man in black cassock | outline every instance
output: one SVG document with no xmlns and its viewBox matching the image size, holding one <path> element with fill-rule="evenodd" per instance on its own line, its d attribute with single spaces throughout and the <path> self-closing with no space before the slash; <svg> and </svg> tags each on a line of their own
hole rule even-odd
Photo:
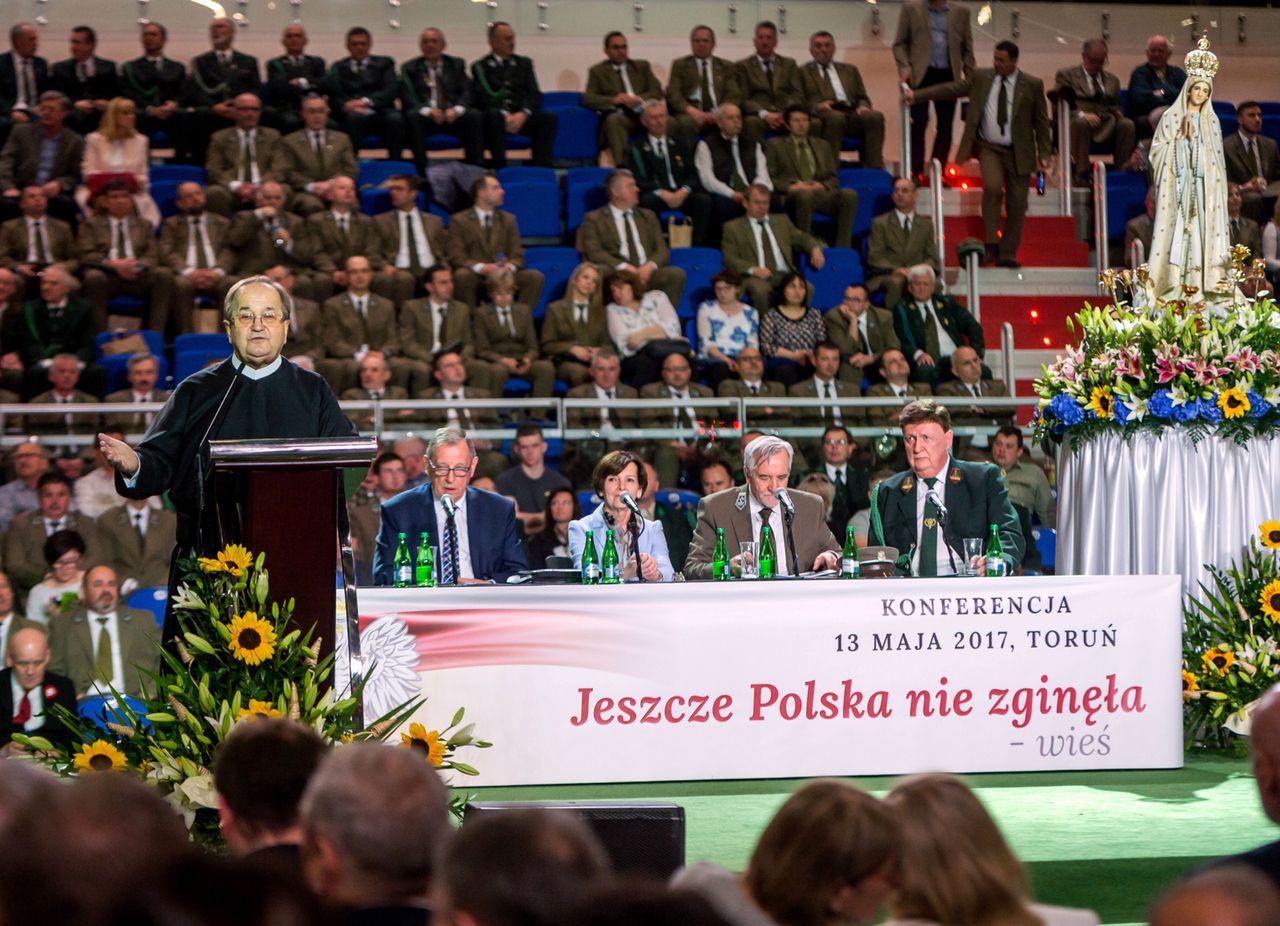
<svg viewBox="0 0 1280 926">
<path fill-rule="evenodd" d="M 233 357 L 192 375 L 178 385 L 136 449 L 103 433 L 98 435 L 100 451 L 116 471 L 116 490 L 126 498 L 147 498 L 168 490 L 178 515 L 177 544 L 170 572 L 170 601 L 176 588 L 176 561 L 192 552 L 213 557 L 221 545 L 210 487 L 203 514 L 200 509 L 200 461 L 209 440 L 356 437 L 356 429 L 340 410 L 337 399 L 323 378 L 294 364 L 280 353 L 288 334 L 292 303 L 287 291 L 264 275 L 242 280 L 228 291 L 224 304 L 224 325 L 233 347 Z M 166 618 L 165 639 L 169 639 L 177 629 L 171 611 Z"/>
</svg>

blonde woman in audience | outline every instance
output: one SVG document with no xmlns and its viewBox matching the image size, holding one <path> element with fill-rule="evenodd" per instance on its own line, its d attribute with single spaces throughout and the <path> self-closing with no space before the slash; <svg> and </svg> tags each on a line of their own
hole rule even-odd
<svg viewBox="0 0 1280 926">
<path fill-rule="evenodd" d="M 827 475 L 815 472 L 807 475 L 797 484 L 796 488 L 821 497 L 824 504 L 823 521 L 830 521 L 835 499 L 836 490 L 835 485 Z"/>
<path fill-rule="evenodd" d="M 1098 917 L 1091 911 L 1035 904 L 1024 868 L 1007 845 L 996 824 L 970 789 L 960 779 L 935 773 L 910 778 L 897 785 L 884 800 L 899 827 L 901 836 L 901 858 L 897 892 L 889 904 L 892 916 L 887 926 L 1098 926 Z"/>
<path fill-rule="evenodd" d="M 104 112 L 98 129 L 86 136 L 81 171 L 84 183 L 75 191 L 75 199 L 83 211 L 89 213 L 91 193 L 95 188 L 95 177 L 99 178 L 98 183 L 118 175 L 131 175 L 136 187 L 133 197 L 137 214 L 158 229 L 161 221 L 159 210 L 149 193 L 149 138 L 137 131 L 135 102 L 123 97 L 116 97 L 109 102 Z"/>
<path fill-rule="evenodd" d="M 898 868 L 898 832 L 890 812 L 882 803 L 848 783 L 832 780 L 817 780 L 802 787 L 789 798 L 765 828 L 741 877 L 709 861 L 696 863 L 676 875 L 672 886 L 691 890 L 703 896 L 731 926 L 846 926 L 873 922 L 893 889 Z"/>
</svg>

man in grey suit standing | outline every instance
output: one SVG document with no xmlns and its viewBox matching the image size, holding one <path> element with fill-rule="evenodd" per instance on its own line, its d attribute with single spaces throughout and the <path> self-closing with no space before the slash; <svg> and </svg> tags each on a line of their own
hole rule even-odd
<svg viewBox="0 0 1280 926">
<path fill-rule="evenodd" d="M 946 0 L 915 0 L 902 6 L 893 47 L 893 53 L 903 87 L 917 90 L 970 77 L 975 69 L 975 62 L 969 8 Z M 946 165 L 950 151 L 955 109 L 954 98 L 939 98 L 934 100 L 935 134 L 932 156 Z M 911 109 L 911 176 L 921 178 L 925 161 L 924 139 L 928 121 L 928 102 L 916 102 Z"/>
</svg>

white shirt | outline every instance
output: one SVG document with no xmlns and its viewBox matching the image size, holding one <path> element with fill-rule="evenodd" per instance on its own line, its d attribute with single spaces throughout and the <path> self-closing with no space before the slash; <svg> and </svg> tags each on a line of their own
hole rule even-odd
<svg viewBox="0 0 1280 926">
<path fill-rule="evenodd" d="M 755 239 L 757 253 L 758 267 L 768 267 L 766 247 L 771 248 L 775 266 L 778 271 L 783 272 L 790 270 L 790 264 L 778 243 L 767 217 L 763 219 L 748 219 Z"/>
<path fill-rule="evenodd" d="M 629 80 L 627 64 L 626 63 L 619 65 L 612 65 L 618 73 L 622 81 L 625 94 L 633 96 L 636 95 Z"/>
<path fill-rule="evenodd" d="M 706 58 L 694 58 L 698 72 L 699 83 L 694 86 L 689 98 L 699 100 L 701 110 L 705 112 L 711 112 L 719 105 L 715 95 L 714 82 L 714 67 L 713 60 L 710 56 Z M 700 82 L 705 73 L 710 100 L 701 100 L 701 89 Z"/>
<path fill-rule="evenodd" d="M 471 431 L 472 417 L 468 409 L 450 405 L 446 412 L 446 422 L 451 426 L 461 427 L 465 430 Z M 465 387 L 459 387 L 453 392 L 442 388 L 442 398 L 448 401 L 461 402 L 465 397 Z"/>
<path fill-rule="evenodd" d="M 25 216 L 28 244 L 26 262 L 31 263 L 44 263 L 49 255 L 49 242 L 48 238 L 49 228 L 44 218 L 34 219 Z M 41 255 L 36 253 L 36 240 L 35 227 L 38 223 L 40 227 L 40 236 L 44 245 L 45 254 Z"/>
<path fill-rule="evenodd" d="M 850 104 L 850 100 L 844 90 L 843 85 L 838 72 L 835 66 L 834 62 L 823 65 L 816 62 L 819 72 L 823 75 L 824 79 L 829 78 L 835 97 L 835 101 L 839 103 Z"/>
<path fill-rule="evenodd" d="M 447 313 L 447 305 L 429 301 L 429 309 L 431 314 L 433 337 L 432 344 L 430 351 L 433 355 L 439 351 L 442 345 L 441 336 Z"/>
<path fill-rule="evenodd" d="M 111 242 L 108 259 L 125 259 L 134 257 L 127 219 L 109 218 Z M 121 232 L 123 232 L 124 252 L 120 253 L 117 244 Z"/>
<path fill-rule="evenodd" d="M 400 225 L 400 244 L 395 263 L 396 268 L 406 269 L 410 267 L 411 263 L 409 255 L 409 242 L 407 236 L 403 234 L 404 227 L 406 220 L 403 216 L 409 216 L 407 221 L 409 229 L 413 235 L 420 266 L 424 268 L 432 266 L 437 262 L 430 246 L 428 238 L 422 226 L 421 216 L 418 210 L 415 208 L 407 212 L 400 212 L 397 221 Z"/>
<path fill-rule="evenodd" d="M 937 333 L 939 345 L 939 352 L 941 357 L 949 357 L 957 347 L 956 343 L 941 324 L 934 309 L 931 301 L 925 303 L 915 302 L 915 310 L 924 314 L 926 325 L 933 325 Z M 925 351 L 921 349 L 916 351 L 916 360 Z"/>
<path fill-rule="evenodd" d="M 607 403 L 612 401 L 616 397 L 617 393 L 616 387 L 611 390 L 605 390 L 597 385 L 593 384 L 597 399 L 605 404 L 601 405 L 598 410 L 600 417 L 601 427 L 612 427 L 609 415 L 609 408 Z"/>
<path fill-rule="evenodd" d="M 983 113 L 981 137 L 989 143 L 1007 146 L 1012 146 L 1011 128 L 1013 119 L 1014 97 L 1018 73 L 1016 69 L 1010 76 L 1002 78 L 997 74 L 991 88 Z M 997 113 L 1000 89 L 1002 79 L 1005 85 L 1007 102 L 1006 121 L 1002 131 L 999 126 Z"/>
<path fill-rule="evenodd" d="M 23 725 L 23 731 L 29 733 L 40 729 L 46 724 L 46 718 L 41 715 L 45 708 L 43 692 L 44 681 L 26 693 L 31 716 Z M 24 690 L 17 680 L 16 673 L 11 673 L 11 689 L 14 714 L 20 709 L 24 694 Z M 6 724 L 13 718 L 5 718 Z"/>
<path fill-rule="evenodd" d="M 620 249 L 625 258 L 627 254 L 627 226 L 629 218 L 631 226 L 631 231 L 636 251 L 636 257 L 634 266 L 640 267 L 645 265 L 649 260 L 641 241 L 638 226 L 635 221 L 634 210 L 621 210 L 611 205 L 609 207 L 617 231 Z M 615 269 L 621 269 L 627 262 L 623 261 L 616 265 Z"/>
<path fill-rule="evenodd" d="M 125 687 L 118 614 L 116 610 L 104 615 L 91 610 L 86 614 L 91 644 L 96 663 L 97 650 L 101 631 L 105 626 L 110 638 L 112 657 L 112 676 L 109 685 L 117 691 L 123 692 Z M 111 697 L 111 691 L 107 685 L 95 679 L 86 693 Z M 101 618 L 106 618 L 107 622 L 103 625 L 99 623 Z"/>
<path fill-rule="evenodd" d="M 145 506 L 139 509 L 127 505 L 125 510 L 130 522 L 131 526 L 137 527 L 145 538 L 149 524 L 150 506 Z"/>
<path fill-rule="evenodd" d="M 188 243 L 184 266 L 192 270 L 198 265 L 198 256 L 196 250 L 196 239 L 193 227 L 199 226 L 201 239 L 205 251 L 204 258 L 206 268 L 218 270 L 216 266 L 216 257 L 213 252 L 210 240 L 206 216 L 203 212 L 199 217 L 188 217 Z"/>
<path fill-rule="evenodd" d="M 670 137 L 656 137 L 648 135 L 650 145 L 663 161 L 666 174 L 664 178 L 664 188 L 674 184 L 674 173 L 671 164 Z"/>
<path fill-rule="evenodd" d="M 944 527 L 940 522 L 936 531 L 937 550 L 936 555 L 937 575 L 942 576 L 955 575 L 963 566 L 963 554 L 952 550 L 947 546 Z M 912 558 L 912 568 L 914 573 L 919 573 L 920 551 L 924 529 L 923 521 L 928 492 L 925 480 L 917 476 L 916 502 L 917 546 Z M 953 463 L 949 455 L 945 464 L 936 477 L 935 493 L 945 506 L 947 477 Z"/>
<path fill-rule="evenodd" d="M 842 424 L 841 411 L 838 401 L 839 394 L 835 380 L 823 381 L 816 374 L 813 378 L 817 397 L 827 399 L 828 388 L 833 401 L 830 407 L 833 423 L 837 425 Z M 825 414 L 828 406 L 824 404 L 820 410 Z"/>
<path fill-rule="evenodd" d="M 256 129 L 245 130 L 237 128 L 237 140 L 238 152 L 243 152 L 246 140 L 249 148 L 249 158 L 250 182 L 256 185 L 261 182 L 260 174 L 256 152 Z M 244 182 L 239 179 L 243 166 L 236 170 L 237 178 L 228 183 L 228 188 L 235 192 Z"/>
<path fill-rule="evenodd" d="M 785 519 L 779 506 L 774 506 L 769 521 L 774 540 L 776 571 L 778 575 L 789 575 L 789 555 L 785 535 Z M 749 504 L 752 526 L 752 536 L 757 545 L 758 554 L 762 524 L 759 512 L 765 508 L 756 498 L 752 492 L 748 489 Z"/>
<path fill-rule="evenodd" d="M 466 510 L 466 496 L 464 492 L 462 500 L 456 502 L 455 522 L 458 548 L 458 563 L 456 579 L 475 578 L 472 568 Z M 443 564 L 448 555 L 448 539 L 447 516 L 439 497 L 434 497 L 434 509 L 439 535 L 437 539 L 440 557 L 439 563 Z M 443 569 L 443 565 L 437 568 Z"/>
<path fill-rule="evenodd" d="M 848 468 L 847 464 L 838 467 L 826 462 L 825 466 L 826 474 L 833 483 L 837 483 L 837 474 L 847 485 L 848 479 Z"/>
<path fill-rule="evenodd" d="M 732 187 L 718 179 L 714 172 L 710 150 L 704 141 L 699 141 L 695 151 L 695 166 L 701 183 L 704 189 L 711 193 L 731 198 L 734 192 Z M 756 174 L 754 178 L 746 177 L 738 150 L 738 146 L 741 142 L 743 136 L 737 136 L 733 139 L 728 139 L 735 164 L 735 170 L 750 182 L 760 184 L 771 190 L 773 186 L 767 170 L 766 161 L 761 147 L 756 144 Z"/>
</svg>

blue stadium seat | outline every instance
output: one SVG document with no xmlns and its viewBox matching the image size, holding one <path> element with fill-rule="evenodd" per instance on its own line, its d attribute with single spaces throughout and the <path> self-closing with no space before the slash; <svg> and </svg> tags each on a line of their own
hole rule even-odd
<svg viewBox="0 0 1280 926">
<path fill-rule="evenodd" d="M 582 93 L 577 91 L 545 91 L 542 96 L 542 109 L 547 110 L 560 110 L 568 108 L 581 106 Z"/>
<path fill-rule="evenodd" d="M 506 383 L 503 392 L 503 397 L 520 398 L 527 397 L 531 394 L 532 386 L 530 381 L 521 377 L 511 376 Z"/>
<path fill-rule="evenodd" d="M 499 181 L 505 188 L 508 184 L 525 183 L 534 183 L 558 187 L 558 179 L 554 169 L 546 167 L 520 165 L 522 166 L 510 166 L 499 169 L 496 174 Z"/>
<path fill-rule="evenodd" d="M 1108 237 L 1110 241 L 1119 241 L 1123 239 L 1125 226 L 1130 219 L 1144 212 L 1147 187 L 1144 175 L 1120 171 L 1109 171 L 1106 176 Z"/>
<path fill-rule="evenodd" d="M 1235 116 L 1236 104 L 1222 100 L 1214 99 L 1212 102 L 1214 112 L 1220 116 L 1226 115 Z"/>
<path fill-rule="evenodd" d="M 1261 101 L 1258 103 L 1261 113 L 1264 117 L 1270 115 L 1280 115 L 1280 101 Z"/>
<path fill-rule="evenodd" d="M 578 491 L 578 500 L 584 516 L 595 510 L 601 502 L 601 500 L 592 489 L 587 489 Z"/>
<path fill-rule="evenodd" d="M 843 188 L 850 188 L 857 191 L 859 199 L 852 232 L 855 239 L 869 235 L 872 218 L 892 209 L 892 195 L 893 177 L 887 170 L 867 168 L 843 168 L 838 171 L 839 185 Z"/>
<path fill-rule="evenodd" d="M 842 300 L 845 287 L 852 283 L 862 283 L 864 278 L 859 253 L 854 249 L 824 248 L 825 261 L 822 270 L 815 270 L 810 265 L 808 255 L 804 255 L 801 262 L 801 271 L 814 290 L 812 306 L 821 312 L 838 305 Z"/>
<path fill-rule="evenodd" d="M 140 317 L 145 314 L 146 300 L 132 296 L 122 295 L 109 298 L 107 304 L 108 315 L 127 315 Z"/>
<path fill-rule="evenodd" d="M 1047 570 L 1055 568 L 1056 560 L 1056 531 L 1051 528 L 1040 526 L 1032 529 L 1032 533 L 1035 540 L 1037 549 L 1040 555 L 1043 568 Z"/>
<path fill-rule="evenodd" d="M 427 137 L 424 146 L 426 151 L 440 151 L 445 150 L 460 149 L 464 147 L 463 141 L 460 137 L 445 133 L 437 133 Z"/>
<path fill-rule="evenodd" d="M 586 213 L 604 205 L 607 200 L 603 184 L 613 168 L 595 167 L 579 167 L 568 170 L 565 177 L 565 209 L 566 235 L 571 239 L 576 233 Z"/>
<path fill-rule="evenodd" d="M 175 386 L 187 377 L 201 370 L 214 361 L 224 359 L 232 354 L 230 343 L 224 341 L 223 349 L 197 349 L 179 350 L 175 348 L 173 382 Z"/>
<path fill-rule="evenodd" d="M 213 351 L 229 347 L 229 342 L 226 335 L 220 332 L 212 333 L 194 333 L 177 335 L 173 340 L 173 351 L 200 350 L 209 350 Z"/>
<path fill-rule="evenodd" d="M 132 726 L 128 716 L 117 704 L 114 699 L 97 696 L 89 696 L 78 702 L 77 711 L 81 718 L 93 722 L 107 733 L 106 723 L 110 722 L 125 726 Z M 145 719 L 146 707 L 140 700 L 129 697 L 122 697 L 120 701 L 141 720 L 141 726 L 145 729 L 150 729 L 151 723 Z"/>
<path fill-rule="evenodd" d="M 357 188 L 361 190 L 379 185 L 392 176 L 400 174 L 407 174 L 416 176 L 416 169 L 411 162 L 399 160 L 367 159 L 362 159 L 358 161 L 357 178 Z"/>
<path fill-rule="evenodd" d="M 580 162 L 595 163 L 598 157 L 598 131 L 599 117 L 597 113 L 580 106 L 554 110 L 557 120 L 556 132 L 553 142 L 552 157 L 561 162 Z"/>
<path fill-rule="evenodd" d="M 542 318 L 550 302 L 559 299 L 564 295 L 570 276 L 582 259 L 576 249 L 568 247 L 529 247 L 525 252 L 526 268 L 539 270 L 544 274 L 545 282 L 537 305 L 531 308 L 534 319 Z"/>
<path fill-rule="evenodd" d="M 655 497 L 660 501 L 678 510 L 696 511 L 701 497 L 698 493 L 692 491 L 679 489 L 659 489 Z"/>
<path fill-rule="evenodd" d="M 135 589 L 129 596 L 125 604 L 132 608 L 150 611 L 154 616 L 159 627 L 163 627 L 165 613 L 167 601 L 167 586 L 154 586 Z"/>
<path fill-rule="evenodd" d="M 1262 125 L 1261 134 L 1273 140 L 1280 142 L 1280 115 L 1264 115 L 1262 119 Z M 1225 123 L 1224 121 L 1223 130 L 1224 136 L 1231 133 L 1227 132 Z"/>
<path fill-rule="evenodd" d="M 516 216 L 522 238 L 547 238 L 561 240 L 560 193 L 557 185 L 539 180 L 501 180 L 505 193 L 505 209 Z"/>
<path fill-rule="evenodd" d="M 388 211 L 392 208 L 389 191 L 383 188 L 377 187 L 359 192 L 360 211 L 367 215 L 373 216 Z M 426 208 L 426 194 L 421 190 L 418 194 L 418 203 L 419 209 Z M 442 218 L 447 227 L 448 215 L 441 212 Z"/>
<path fill-rule="evenodd" d="M 176 204 L 177 189 L 180 184 L 189 181 L 181 180 L 163 180 L 157 181 L 153 180 L 149 187 L 149 192 L 163 219 L 178 214 L 179 210 Z"/>
<path fill-rule="evenodd" d="M 196 165 L 162 164 L 152 164 L 149 169 L 149 176 L 151 183 L 165 181 L 182 182 L 193 181 L 203 185 L 206 181 L 206 175 L 204 167 Z"/>
<path fill-rule="evenodd" d="M 723 268 L 723 257 L 719 250 L 712 248 L 691 248 L 674 248 L 670 250 L 670 265 L 684 268 L 686 275 L 686 284 L 679 305 L 675 307 L 680 318 L 694 318 L 699 305 L 714 295 L 711 283 L 711 278 Z"/>
<path fill-rule="evenodd" d="M 127 386 L 127 366 L 130 354 L 103 355 L 102 346 L 113 337 L 112 332 L 102 332 L 95 337 L 95 352 L 98 362 L 104 369 L 107 379 L 107 392 L 117 391 Z M 140 334 L 146 342 L 148 349 L 159 361 L 159 383 L 162 387 L 168 375 L 168 364 L 164 354 L 164 342 L 162 333 L 149 330 L 128 331 L 127 334 Z M 108 302 L 108 311 L 113 312 L 114 299 Z M 142 314 L 140 309 L 135 312 L 119 312 L 115 314 Z"/>
</svg>

